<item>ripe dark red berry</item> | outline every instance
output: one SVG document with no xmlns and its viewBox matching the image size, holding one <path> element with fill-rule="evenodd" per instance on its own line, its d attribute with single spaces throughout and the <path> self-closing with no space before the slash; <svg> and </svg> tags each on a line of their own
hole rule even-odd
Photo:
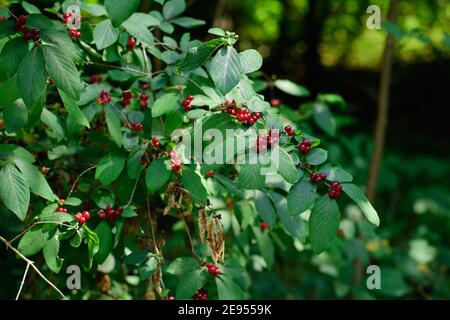
<svg viewBox="0 0 450 320">
<path fill-rule="evenodd" d="M 166 300 L 174 300 L 176 299 L 172 296 L 167 296 L 163 299 Z"/>
<path fill-rule="evenodd" d="M 142 85 L 142 89 L 145 90 L 149 90 L 151 86 L 150 85 L 149 83 L 145 83 Z"/>
<path fill-rule="evenodd" d="M 335 181 L 330 184 L 330 188 L 328 194 L 331 199 L 338 199 L 340 196 L 342 190 L 342 186 L 339 182 Z"/>
<path fill-rule="evenodd" d="M 269 224 L 263 221 L 261 221 L 260 224 L 260 229 L 261 231 L 265 231 L 265 230 L 269 229 Z"/>
<path fill-rule="evenodd" d="M 312 142 L 308 139 L 304 139 L 298 146 L 298 148 L 299 152 L 303 154 L 307 154 L 310 150 L 312 145 Z"/>
<path fill-rule="evenodd" d="M 66 23 L 67 23 L 70 18 L 72 17 L 72 13 L 65 13 L 63 16 L 63 22 Z"/>
<path fill-rule="evenodd" d="M 208 263 L 207 265 L 208 273 L 212 274 L 213 276 L 217 276 L 221 274 L 221 273 L 218 266 L 212 263 Z"/>
<path fill-rule="evenodd" d="M 153 137 L 152 140 L 152 145 L 154 148 L 158 148 L 160 146 L 159 139 L 158 137 Z"/>
<path fill-rule="evenodd" d="M 88 211 L 84 211 L 80 214 L 85 218 L 86 221 L 90 219 L 90 213 Z"/>
<path fill-rule="evenodd" d="M 0 21 L 7 21 L 8 19 L 8 17 L 2 17 L 4 16 L 0 17 Z"/>
<path fill-rule="evenodd" d="M 65 208 L 59 208 L 55 211 L 62 213 L 66 213 L 69 211 Z"/>
<path fill-rule="evenodd" d="M 327 176 L 325 173 L 321 173 L 319 174 L 315 172 L 312 172 L 310 176 L 310 181 L 314 183 L 319 184 L 325 180 Z"/>
<path fill-rule="evenodd" d="M 144 130 L 144 126 L 140 123 L 136 123 L 132 125 L 133 130 L 136 131 L 140 131 Z"/>
<path fill-rule="evenodd" d="M 169 154 L 171 158 L 171 167 L 172 171 L 176 173 L 180 173 L 181 171 L 181 161 L 178 156 L 176 152 L 174 150 L 170 150 L 169 153 Z"/>
<path fill-rule="evenodd" d="M 208 290 L 204 288 L 200 288 L 202 289 L 197 290 L 194 295 L 194 300 L 205 300 L 209 299 L 207 297 Z"/>
<path fill-rule="evenodd" d="M 129 37 L 127 45 L 128 50 L 132 50 L 134 47 L 136 43 L 136 39 L 133 37 Z"/>
<path fill-rule="evenodd" d="M 99 98 L 97 98 L 97 102 L 98 104 L 102 104 L 106 105 L 107 104 L 111 101 L 111 97 L 108 91 L 106 90 L 101 90 Z"/>
<path fill-rule="evenodd" d="M 190 111 L 191 109 L 192 111 L 191 103 L 194 98 L 192 95 L 188 95 L 184 101 L 183 100 L 182 105 L 186 112 Z"/>
<path fill-rule="evenodd" d="M 211 170 L 210 169 L 207 173 L 207 175 L 211 177 L 212 176 L 215 174 L 215 171 Z"/>
<path fill-rule="evenodd" d="M 75 38 L 77 39 L 81 37 L 81 33 L 79 32 L 77 28 L 72 28 L 71 30 L 70 28 L 69 35 L 70 37 Z"/>
<path fill-rule="evenodd" d="M 91 84 L 95 83 L 99 83 L 102 82 L 102 76 L 100 75 L 92 75 L 90 78 L 90 82 Z"/>
<path fill-rule="evenodd" d="M 149 96 L 146 94 L 142 94 L 140 97 L 140 104 L 142 109 L 146 108 L 148 106 L 148 102 Z"/>
<path fill-rule="evenodd" d="M 290 125 L 286 125 L 288 126 L 285 126 L 285 130 L 286 134 L 290 137 L 294 136 L 295 133 Z"/>
<path fill-rule="evenodd" d="M 98 211 L 98 215 L 100 219 L 104 219 L 106 215 L 105 216 L 105 211 L 103 209 L 99 209 Z"/>
</svg>

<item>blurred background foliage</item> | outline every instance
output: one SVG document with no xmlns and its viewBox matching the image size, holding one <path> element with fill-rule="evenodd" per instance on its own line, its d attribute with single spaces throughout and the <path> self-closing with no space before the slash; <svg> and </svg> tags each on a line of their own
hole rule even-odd
<svg viewBox="0 0 450 320">
<path fill-rule="evenodd" d="M 388 0 L 257 0 L 189 0 L 187 15 L 207 21 L 205 25 L 193 30 L 193 37 L 207 39 L 207 28 L 214 26 L 235 31 L 240 35 L 239 49 L 255 48 L 264 56 L 263 77 L 270 81 L 277 77 L 290 79 L 307 87 L 313 99 L 322 92 L 338 93 L 347 103 L 328 102 L 337 124 L 337 133 L 333 136 L 323 134 L 307 117 L 307 99 L 291 97 L 269 87 L 264 93 L 268 99 L 281 99 L 280 111 L 291 122 L 298 126 L 319 132 L 330 151 L 329 159 L 342 163 L 361 185 L 365 184 L 369 168 L 378 94 L 378 86 L 383 49 L 388 30 L 396 36 L 395 59 L 392 75 L 389 122 L 387 128 L 386 148 L 383 157 L 375 205 L 381 217 L 381 227 L 374 231 L 361 217 L 361 212 L 353 204 L 343 207 L 341 228 L 342 232 L 338 244 L 330 251 L 317 257 L 300 242 L 276 241 L 276 262 L 274 270 L 265 272 L 257 255 L 251 255 L 251 265 L 254 270 L 251 291 L 252 298 L 300 299 L 361 298 L 416 298 L 421 299 L 450 298 L 450 238 L 450 151 L 448 124 L 450 69 L 450 4 L 448 0 L 400 0 L 398 25 L 386 25 L 380 30 L 371 30 L 366 27 L 367 7 L 373 4 L 379 5 L 384 19 L 389 5 Z M 365 267 L 371 264 L 380 265 L 382 273 L 382 290 L 367 290 L 365 284 L 366 275 Z M 183 232 L 175 224 L 174 234 L 168 244 L 176 258 L 177 245 L 183 242 Z M 1 278 L 11 273 L 3 271 L 0 277 L 0 297 L 4 297 L 3 292 L 13 292 L 17 284 Z M 158 5 L 148 0 L 142 0 L 142 11 L 147 11 Z M 37 0 L 32 3 L 40 7 L 51 6 L 52 1 Z M 122 287 L 116 286 L 117 295 L 126 298 L 131 296 L 122 292 Z M 45 291 L 44 286 L 37 283 L 36 292 Z M 22 271 L 17 268 L 14 277 L 19 279 Z"/>
</svg>

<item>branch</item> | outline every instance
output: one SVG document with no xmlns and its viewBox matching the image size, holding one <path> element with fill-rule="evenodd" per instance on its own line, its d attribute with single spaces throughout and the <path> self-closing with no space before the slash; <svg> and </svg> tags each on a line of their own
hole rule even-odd
<svg viewBox="0 0 450 320">
<path fill-rule="evenodd" d="M 32 263 L 27 263 L 27 264 L 21 284 L 15 300 L 18 300 L 20 296 L 20 294 L 22 290 L 25 283 L 25 281 L 29 268 L 31 264 Z"/>
<path fill-rule="evenodd" d="M 367 197 L 370 202 L 374 202 L 376 193 L 376 187 L 378 179 L 380 166 L 383 153 L 388 119 L 389 102 L 391 79 L 392 67 L 394 55 L 394 49 L 395 39 L 390 33 L 386 40 L 384 52 L 383 63 L 380 81 L 380 87 L 378 109 L 375 132 L 373 152 L 368 176 L 367 187 Z M 388 17 L 389 21 L 395 22 L 397 17 L 398 0 L 392 0 L 389 10 Z"/>
<path fill-rule="evenodd" d="M 76 185 L 81 177 L 85 174 L 91 170 L 96 168 L 97 167 L 96 165 L 91 167 L 90 167 L 82 172 L 76 179 L 74 182 L 68 195 L 66 198 L 66 199 L 70 197 L 70 196 L 74 190 L 76 186 Z"/>
<path fill-rule="evenodd" d="M 22 254 L 5 239 L 1 236 L 0 237 L 0 241 L 2 242 L 10 249 L 19 257 L 26 262 L 27 262 L 27 268 L 30 266 L 34 269 L 39 276 L 64 299 L 67 299 L 65 295 L 51 282 L 41 273 L 39 269 L 35 266 L 33 261 L 27 258 Z M 18 293 L 19 295 L 21 290 L 21 289 L 20 289 Z M 25 272 L 24 279 L 25 277 L 27 272 Z"/>
</svg>

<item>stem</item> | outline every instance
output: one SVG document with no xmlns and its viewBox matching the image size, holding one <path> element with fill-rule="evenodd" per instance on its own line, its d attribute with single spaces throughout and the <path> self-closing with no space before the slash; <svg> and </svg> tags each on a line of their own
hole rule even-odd
<svg viewBox="0 0 450 320">
<path fill-rule="evenodd" d="M 134 196 L 135 192 L 137 188 L 138 183 L 141 177 L 143 172 L 145 171 L 143 170 L 142 170 L 138 178 L 137 178 L 133 188 L 131 196 L 129 200 L 125 206 L 124 205 L 124 209 L 128 207 L 132 203 Z"/>
<path fill-rule="evenodd" d="M 184 223 L 185 229 L 186 229 L 186 233 L 188 237 L 191 254 L 201 265 L 202 259 L 195 253 L 194 249 L 192 237 L 188 226 L 184 216 L 182 216 L 180 215 Z"/>
<path fill-rule="evenodd" d="M 82 172 L 76 179 L 74 182 L 68 195 L 66 198 L 66 199 L 70 197 L 70 196 L 74 190 L 76 186 L 76 185 L 81 177 L 85 174 L 91 170 L 96 168 L 97 167 L 96 165 L 91 167 L 90 167 Z"/>
<path fill-rule="evenodd" d="M 0 241 L 2 242 L 18 256 L 34 269 L 39 276 L 64 299 L 67 299 L 63 293 L 51 282 L 41 273 L 39 269 L 35 266 L 33 261 L 27 258 L 22 254 L 5 239 L 1 236 L 0 237 Z"/>
<path fill-rule="evenodd" d="M 383 153 L 386 133 L 386 129 L 388 121 L 389 100 L 391 81 L 392 67 L 394 55 L 395 38 L 390 33 L 386 40 L 384 52 L 383 63 L 380 80 L 380 87 L 378 109 L 375 131 L 373 152 L 368 177 L 366 193 L 370 202 L 374 202 L 376 193 L 376 187 L 378 179 L 381 161 Z M 398 0 L 392 0 L 390 6 L 388 14 L 388 20 L 395 23 L 397 16 Z"/>
<path fill-rule="evenodd" d="M 19 234 L 16 236 L 11 240 L 8 242 L 12 243 L 22 236 L 27 232 L 37 225 L 42 224 L 55 224 L 60 226 L 73 227 L 70 225 L 54 221 L 39 221 L 34 223 Z"/>
<path fill-rule="evenodd" d="M 20 296 L 22 290 L 25 283 L 26 278 L 30 265 L 30 263 L 28 262 L 24 273 L 20 287 L 15 300 L 18 300 Z"/>
</svg>

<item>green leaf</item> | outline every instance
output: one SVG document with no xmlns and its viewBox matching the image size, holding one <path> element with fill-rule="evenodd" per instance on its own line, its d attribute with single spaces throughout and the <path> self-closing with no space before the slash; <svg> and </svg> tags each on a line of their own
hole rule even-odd
<svg viewBox="0 0 450 320">
<path fill-rule="evenodd" d="M 81 83 L 78 71 L 75 65 L 72 61 L 62 50 L 55 46 L 43 46 L 43 48 L 47 70 L 50 77 L 55 83 L 58 89 L 62 90 L 69 96 L 76 101 L 78 101 L 80 97 Z"/>
<path fill-rule="evenodd" d="M 327 160 L 328 156 L 328 152 L 326 150 L 319 148 L 313 148 L 315 149 L 311 150 L 306 157 L 307 162 L 311 165 L 319 165 L 323 163 Z"/>
<path fill-rule="evenodd" d="M 216 174 L 212 177 L 215 179 L 221 184 L 232 194 L 240 198 L 244 198 L 245 197 L 244 192 L 239 189 L 236 185 L 234 181 L 230 179 L 225 176 L 218 174 Z"/>
<path fill-rule="evenodd" d="M 191 257 L 180 257 L 176 259 L 175 259 L 168 267 L 166 271 L 167 273 L 180 276 L 186 273 L 199 268 L 199 264 L 197 260 Z"/>
<path fill-rule="evenodd" d="M 28 110 L 24 103 L 22 99 L 18 99 L 14 102 L 10 103 L 6 105 L 3 111 L 4 124 L 7 131 L 11 133 L 16 132 L 22 128 L 27 124 L 28 120 Z"/>
<path fill-rule="evenodd" d="M 52 201 L 59 199 L 53 192 L 46 180 L 40 171 L 32 164 L 26 161 L 20 160 L 15 160 L 14 162 L 21 172 L 25 178 L 32 192 L 38 195 L 47 200 Z"/>
<path fill-rule="evenodd" d="M 121 154 L 111 153 L 101 159 L 96 169 L 95 178 L 99 180 L 104 185 L 108 185 L 114 182 L 118 178 L 122 171 L 124 167 L 125 163 L 125 157 Z"/>
<path fill-rule="evenodd" d="M 228 93 L 230 91 L 239 83 L 241 76 L 241 67 L 238 53 L 232 46 L 228 46 L 220 49 L 215 56 L 211 62 L 209 72 L 212 79 L 217 88 L 224 94 Z"/>
<path fill-rule="evenodd" d="M 191 199 L 194 203 L 202 202 L 206 202 L 207 198 L 207 191 L 203 184 L 201 179 L 199 175 L 191 168 L 188 167 L 183 170 L 182 177 L 182 182 L 183 186 L 188 192 Z"/>
<path fill-rule="evenodd" d="M 171 175 L 171 171 L 166 167 L 164 158 L 158 158 L 151 163 L 147 170 L 146 176 L 145 181 L 146 179 L 146 184 L 149 192 L 154 192 L 160 189 L 169 179 Z"/>
<path fill-rule="evenodd" d="M 22 37 L 18 37 L 9 41 L 4 45 L 0 55 L 0 73 L 2 73 L 8 78 L 12 77 L 16 73 L 19 66 L 22 60 L 28 51 L 28 42 Z"/>
<path fill-rule="evenodd" d="M 142 250 L 140 251 L 136 251 L 126 256 L 124 262 L 128 265 L 137 265 L 141 264 L 146 261 L 149 255 L 149 252 L 146 250 Z"/>
<path fill-rule="evenodd" d="M 261 191 L 255 191 L 254 202 L 255 202 L 255 206 L 259 216 L 260 216 L 263 221 L 267 222 L 270 226 L 274 226 L 276 222 L 276 212 L 269 196 L 265 193 Z"/>
<path fill-rule="evenodd" d="M 141 1 L 139 0 L 128 0 L 124 1 L 118 0 L 105 0 L 105 7 L 114 27 L 118 27 L 129 17 L 138 9 Z"/>
<path fill-rule="evenodd" d="M 70 197 L 66 199 L 65 200 L 64 205 L 67 206 L 80 206 L 82 204 L 82 200 L 78 198 L 74 197 Z"/>
<path fill-rule="evenodd" d="M 192 120 L 198 119 L 203 117 L 209 111 L 202 109 L 194 109 L 196 110 L 192 110 L 187 113 L 187 117 Z"/>
<path fill-rule="evenodd" d="M 59 235 L 59 231 L 57 231 L 53 237 L 44 244 L 43 251 L 45 261 L 50 270 L 55 273 L 59 273 L 63 263 L 63 259 L 62 259 L 58 257 L 60 246 Z"/>
<path fill-rule="evenodd" d="M 290 155 L 282 148 L 278 146 L 277 148 L 273 149 L 273 152 L 279 152 L 279 166 L 278 170 L 280 174 L 284 179 L 290 183 L 295 183 L 297 180 L 297 170 L 295 165 Z"/>
<path fill-rule="evenodd" d="M 122 147 L 123 141 L 122 130 L 120 117 L 118 116 L 118 112 L 114 110 L 108 106 L 107 105 L 104 109 L 108 131 L 110 135 L 112 140 L 115 142 L 118 147 Z"/>
<path fill-rule="evenodd" d="M 98 225 L 95 230 L 95 232 L 98 236 L 99 240 L 99 247 L 97 252 L 95 258 L 98 264 L 102 264 L 107 258 L 111 252 L 113 248 L 113 235 L 110 227 L 106 221 L 101 221 Z"/>
<path fill-rule="evenodd" d="M 171 20 L 172 23 L 180 26 L 186 28 L 192 28 L 200 26 L 205 24 L 205 21 L 189 17 L 180 17 Z"/>
<path fill-rule="evenodd" d="M 41 47 L 36 47 L 28 52 L 23 59 L 18 68 L 17 85 L 25 104 L 30 108 L 34 106 L 34 105 L 45 92 L 46 88 L 47 73 L 45 68 L 44 57 Z"/>
<path fill-rule="evenodd" d="M 285 197 L 278 193 L 273 193 L 272 198 L 279 218 L 281 223 L 286 230 L 291 236 L 295 237 L 304 242 L 306 238 L 306 232 L 303 221 L 299 215 L 295 216 L 291 215 L 288 209 L 288 205 L 287 200 Z"/>
<path fill-rule="evenodd" d="M 252 49 L 249 49 L 239 53 L 240 62 L 242 70 L 242 73 L 248 74 L 256 71 L 260 69 L 262 65 L 263 61 L 261 54 L 256 50 Z"/>
<path fill-rule="evenodd" d="M 18 245 L 18 250 L 25 256 L 31 256 L 39 252 L 44 246 L 48 239 L 48 233 L 43 231 L 43 225 L 37 225 L 29 231 L 24 234 L 20 241 Z"/>
<path fill-rule="evenodd" d="M 176 299 L 192 299 L 194 295 L 197 290 L 203 287 L 206 282 L 206 278 L 204 270 L 200 269 L 196 269 L 186 273 L 180 278 L 177 286 L 176 293 Z"/>
<path fill-rule="evenodd" d="M 171 112 L 175 110 L 179 107 L 178 100 L 179 96 L 175 93 L 168 93 L 158 98 L 154 103 L 151 109 L 152 111 L 152 117 L 154 118 Z"/>
<path fill-rule="evenodd" d="M 179 15 L 183 12 L 184 12 L 186 8 L 186 4 L 184 0 L 170 0 L 165 3 L 163 7 L 163 15 L 165 19 L 165 20 L 169 20 Z"/>
<path fill-rule="evenodd" d="M 315 102 L 317 103 L 314 103 L 313 113 L 313 117 L 317 125 L 324 131 L 331 136 L 334 136 L 336 132 L 336 121 L 332 114 L 331 113 L 327 105 L 323 104 L 325 103 Z"/>
<path fill-rule="evenodd" d="M 4 205 L 10 210 L 15 213 L 20 220 L 24 220 L 27 212 L 30 200 L 30 194 L 29 185 L 26 179 L 21 172 L 18 171 L 13 164 L 7 163 L 0 172 L 0 198 Z"/>
<path fill-rule="evenodd" d="M 88 128 L 90 128 L 90 126 L 89 122 L 86 117 L 80 109 L 76 101 L 70 96 L 63 91 L 62 90 L 58 90 L 61 97 L 63 103 L 65 107 L 68 112 L 70 117 L 74 120 L 74 122 L 79 124 Z"/>
<path fill-rule="evenodd" d="M 287 196 L 287 200 L 289 211 L 291 215 L 298 215 L 307 210 L 312 206 L 316 198 L 316 190 L 317 186 L 309 181 L 309 179 L 304 176 L 301 180 L 291 187 Z"/>
<path fill-rule="evenodd" d="M 22 5 L 26 12 L 30 14 L 39 14 L 41 13 L 39 8 L 36 6 L 25 1 L 22 1 Z"/>
<path fill-rule="evenodd" d="M 241 166 L 241 170 L 239 174 L 238 181 L 238 187 L 244 189 L 257 189 L 259 190 L 264 188 L 265 180 L 264 176 L 261 173 L 261 166 L 258 164 L 247 164 Z"/>
<path fill-rule="evenodd" d="M 143 169 L 143 165 L 141 163 L 142 156 L 143 156 L 146 150 L 142 147 L 140 147 L 140 148 L 131 153 L 130 154 L 127 161 L 127 169 L 128 177 L 131 179 L 137 179 Z"/>
<path fill-rule="evenodd" d="M 294 96 L 301 97 L 309 96 L 309 94 L 310 94 L 308 90 L 302 86 L 298 85 L 293 82 L 289 80 L 283 80 L 279 79 L 281 80 L 276 80 L 274 83 L 275 87 L 286 93 Z"/>
<path fill-rule="evenodd" d="M 16 145 L 10 144 L 0 144 L 0 158 L 11 160 L 23 160 L 31 163 L 36 161 L 35 160 L 32 154 L 22 147 Z"/>
<path fill-rule="evenodd" d="M 21 97 L 21 95 L 19 91 L 17 80 L 17 76 L 14 76 L 2 83 L 0 78 L 0 95 L 2 98 L 0 101 L 0 107 L 5 107 L 7 104 L 12 103 Z M 1 77 L 1 72 L 0 75 Z"/>
<path fill-rule="evenodd" d="M 268 232 L 261 232 L 261 230 L 257 227 L 253 227 L 253 230 L 255 234 L 259 250 L 261 253 L 262 257 L 263 257 L 267 264 L 268 269 L 271 269 L 274 263 L 275 257 L 275 249 L 271 240 Z"/>
<path fill-rule="evenodd" d="M 210 28 L 208 31 L 208 33 L 222 37 L 225 37 L 226 36 L 226 32 L 223 29 L 215 27 L 214 28 Z"/>
<path fill-rule="evenodd" d="M 119 30 L 112 25 L 111 20 L 108 19 L 103 21 L 96 26 L 94 30 L 93 37 L 94 35 L 94 41 L 98 50 L 104 49 L 112 45 L 118 40 L 119 36 Z M 120 1 L 116 1 L 119 3 Z"/>
<path fill-rule="evenodd" d="M 151 26 L 155 26 L 159 25 L 159 21 L 153 17 L 149 15 L 142 13 L 135 13 L 123 23 L 123 27 L 127 30 L 127 32 L 138 40 L 147 44 L 148 45 L 152 45 L 154 42 L 154 38 L 152 34 L 148 28 Z"/>
<path fill-rule="evenodd" d="M 245 294 L 241 287 L 231 278 L 224 275 L 220 275 L 215 279 L 217 287 L 219 300 L 244 300 L 245 298 Z"/>
<path fill-rule="evenodd" d="M 350 182 L 353 180 L 353 176 L 342 168 L 341 166 L 336 165 L 326 164 L 320 168 L 320 172 L 327 174 L 327 180 L 331 181 L 344 182 Z"/>
<path fill-rule="evenodd" d="M 365 195 L 361 189 L 357 186 L 353 184 L 345 183 L 342 186 L 343 190 L 360 208 L 368 220 L 368 221 L 377 226 L 379 226 L 380 220 L 376 211 L 370 203 Z"/>
<path fill-rule="evenodd" d="M 194 70 L 202 66 L 213 53 L 217 48 L 224 44 L 221 39 L 214 39 L 204 43 L 199 46 L 191 48 L 186 52 L 186 56 L 181 60 L 179 68 L 183 72 Z"/>
<path fill-rule="evenodd" d="M 332 244 L 336 237 L 339 226 L 339 209 L 335 200 L 330 199 L 328 195 L 324 195 L 317 201 L 311 213 L 309 220 L 309 233 L 313 249 L 316 254 L 318 254 L 328 249 Z"/>
<path fill-rule="evenodd" d="M 91 268 L 94 257 L 97 253 L 99 249 L 100 242 L 97 234 L 93 231 L 86 225 L 84 223 L 83 228 L 86 233 L 88 248 L 88 268 Z"/>
</svg>

